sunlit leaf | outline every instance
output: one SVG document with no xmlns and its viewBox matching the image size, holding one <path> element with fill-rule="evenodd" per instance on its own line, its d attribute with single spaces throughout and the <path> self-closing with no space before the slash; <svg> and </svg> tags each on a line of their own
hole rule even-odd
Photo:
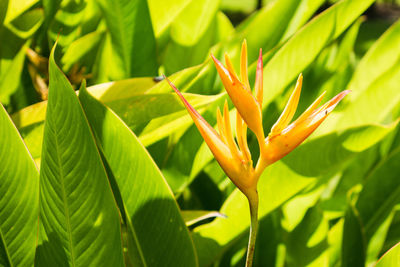
<svg viewBox="0 0 400 267">
<path fill-rule="evenodd" d="M 377 263 L 375 266 L 376 267 L 395 267 L 399 265 L 400 261 L 400 243 L 399 243 L 385 253 Z"/>
<path fill-rule="evenodd" d="M 119 80 L 124 78 L 157 75 L 156 50 L 155 39 L 151 22 L 147 1 L 143 0 L 134 1 L 122 0 L 115 0 L 109 1 L 101 0 L 97 0 L 103 12 L 111 38 L 113 58 L 111 59 L 116 62 L 116 66 L 119 68 L 117 77 L 112 77 L 113 80 Z"/>
<path fill-rule="evenodd" d="M 0 185 L 0 266 L 33 266 L 37 237 L 39 206 L 39 174 L 32 158 L 16 128 L 9 117 L 4 108 L 0 105 Z"/>
<path fill-rule="evenodd" d="M 269 89 L 264 91 L 264 98 L 266 103 L 270 102 L 292 82 L 305 68 L 311 64 L 322 49 L 341 34 L 354 20 L 372 4 L 373 0 L 363 1 L 365 0 L 345 0 L 337 3 L 328 9 L 308 23 L 291 38 L 287 42 L 271 59 L 264 68 L 265 70 L 263 79 L 264 83 L 264 87 Z"/>
<path fill-rule="evenodd" d="M 143 266 L 196 266 L 196 259 L 192 243 L 172 194 L 161 173 L 145 149 L 124 122 L 108 109 L 91 96 L 82 88 L 79 97 L 97 139 L 100 148 L 108 164 L 119 189 L 115 196 L 120 194 L 124 204 L 122 208 L 126 213 L 128 227 L 132 227 L 131 231 L 137 240 L 137 246 L 143 255 Z"/>
<path fill-rule="evenodd" d="M 171 37 L 178 43 L 185 46 L 190 46 L 197 42 L 203 34 L 212 20 L 218 9 L 219 1 L 213 0 L 199 0 L 195 1 L 191 1 L 182 11 L 177 17 L 174 21 L 171 26 Z"/>
<path fill-rule="evenodd" d="M 8 7 L 5 19 L 4 20 L 4 24 L 7 24 L 16 18 L 27 10 L 34 5 L 40 1 L 38 0 L 9 0 L 8 3 Z"/>
<path fill-rule="evenodd" d="M 118 210 L 111 189 L 109 182 L 92 134 L 81 106 L 70 84 L 54 61 L 54 47 L 50 59 L 49 73 L 50 77 L 49 99 L 45 123 L 40 178 L 40 218 L 44 231 L 41 235 L 43 239 L 37 250 L 37 266 L 86 266 L 91 265 L 116 266 L 123 266 L 123 260 L 120 221 Z"/>
<path fill-rule="evenodd" d="M 158 0 L 148 0 L 148 4 L 155 35 L 157 39 L 168 27 L 185 8 L 189 4 L 194 0 L 172 0 L 168 1 Z"/>
<path fill-rule="evenodd" d="M 29 11 L 18 17 L 9 24 L 7 26 L 11 31 L 21 38 L 26 39 L 32 36 L 39 28 L 42 24 L 43 20 L 43 10 L 41 9 L 34 9 Z"/>
<path fill-rule="evenodd" d="M 11 47 L 10 50 L 2 48 L 1 54 L 2 58 L 1 60 L 0 85 L 0 101 L 4 104 L 8 104 L 10 100 L 10 96 L 16 91 L 20 82 L 20 78 L 24 64 L 25 57 L 25 53 L 26 45 L 24 45 L 14 54 Z M 0 34 L 2 37 L 6 37 L 5 33 L 3 32 L 4 35 Z"/>
</svg>

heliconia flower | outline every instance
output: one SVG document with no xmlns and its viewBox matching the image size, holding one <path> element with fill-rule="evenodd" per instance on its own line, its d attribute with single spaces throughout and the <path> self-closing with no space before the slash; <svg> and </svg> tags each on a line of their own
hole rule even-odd
<svg viewBox="0 0 400 267">
<path fill-rule="evenodd" d="M 245 40 L 242 45 L 240 65 L 240 80 L 236 74 L 229 57 L 225 54 L 226 67 L 212 55 L 211 55 L 223 84 L 229 96 L 237 110 L 236 123 L 236 143 L 232 132 L 227 101 L 224 106 L 223 115 L 218 108 L 217 115 L 217 125 L 219 133 L 205 121 L 205 120 L 187 101 L 175 86 L 166 78 L 169 84 L 175 91 L 183 103 L 208 146 L 221 167 L 234 184 L 248 197 L 252 192 L 256 192 L 258 179 L 265 168 L 286 155 L 303 142 L 323 121 L 349 91 L 343 91 L 322 106 L 317 108 L 326 92 L 319 96 L 310 107 L 292 123 L 290 123 L 296 111 L 300 96 L 303 76 L 299 75 L 295 88 L 284 110 L 265 139 L 262 121 L 263 77 L 263 71 L 262 50 L 259 56 L 257 65 L 255 87 L 255 97 L 252 93 L 247 75 L 247 46 Z M 250 152 L 247 143 L 247 126 L 255 133 L 260 147 L 260 156 L 254 169 Z"/>
</svg>

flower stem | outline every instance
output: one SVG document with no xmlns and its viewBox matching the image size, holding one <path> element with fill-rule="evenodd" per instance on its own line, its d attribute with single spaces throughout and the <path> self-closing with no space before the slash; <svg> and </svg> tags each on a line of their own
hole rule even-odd
<svg viewBox="0 0 400 267">
<path fill-rule="evenodd" d="M 248 245 L 246 261 L 246 267 L 251 267 L 253 262 L 254 254 L 256 239 L 258 228 L 258 193 L 256 189 L 252 194 L 248 194 L 247 197 L 249 202 L 250 212 L 251 221 L 250 228 L 249 242 Z"/>
</svg>

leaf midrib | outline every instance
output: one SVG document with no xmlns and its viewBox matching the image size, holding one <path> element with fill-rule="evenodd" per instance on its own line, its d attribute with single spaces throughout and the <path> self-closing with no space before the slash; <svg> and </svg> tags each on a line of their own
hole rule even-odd
<svg viewBox="0 0 400 267">
<path fill-rule="evenodd" d="M 70 247 L 71 259 L 72 266 L 76 266 L 75 261 L 75 255 L 72 242 L 72 230 L 70 219 L 70 213 L 68 208 L 66 194 L 64 181 L 65 175 L 64 175 L 59 152 L 59 145 L 58 136 L 54 130 L 54 135 L 56 146 L 55 144 L 55 149 L 57 156 L 57 161 L 60 172 L 60 178 L 62 193 L 63 204 L 66 217 L 67 229 L 69 237 L 69 243 Z M 53 122 L 54 124 L 54 119 Z"/>
</svg>

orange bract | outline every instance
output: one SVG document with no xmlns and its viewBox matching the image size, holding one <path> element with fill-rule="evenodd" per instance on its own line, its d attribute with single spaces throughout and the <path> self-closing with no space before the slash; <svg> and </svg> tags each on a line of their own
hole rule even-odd
<svg viewBox="0 0 400 267">
<path fill-rule="evenodd" d="M 267 166 L 282 158 L 299 145 L 316 129 L 335 107 L 349 92 L 348 90 L 342 92 L 320 107 L 317 108 L 325 93 L 318 97 L 302 115 L 289 125 L 296 111 L 300 96 L 303 76 L 300 74 L 295 87 L 284 110 L 265 139 L 262 122 L 263 74 L 263 65 L 261 49 L 257 65 L 255 87 L 255 97 L 251 92 L 247 76 L 247 46 L 245 40 L 242 46 L 240 69 L 240 81 L 227 54 L 225 55 L 226 67 L 212 55 L 211 55 L 223 84 L 237 110 L 236 123 L 236 144 L 232 132 L 227 102 L 225 102 L 223 115 L 218 108 L 217 115 L 217 122 L 219 133 L 205 121 L 203 117 L 190 105 L 176 87 L 167 79 L 168 82 L 178 95 L 182 101 L 217 161 L 226 174 L 232 181 L 245 195 L 256 190 L 258 178 Z M 251 129 L 257 137 L 260 149 L 260 156 L 254 169 L 247 143 L 247 126 Z"/>
</svg>

